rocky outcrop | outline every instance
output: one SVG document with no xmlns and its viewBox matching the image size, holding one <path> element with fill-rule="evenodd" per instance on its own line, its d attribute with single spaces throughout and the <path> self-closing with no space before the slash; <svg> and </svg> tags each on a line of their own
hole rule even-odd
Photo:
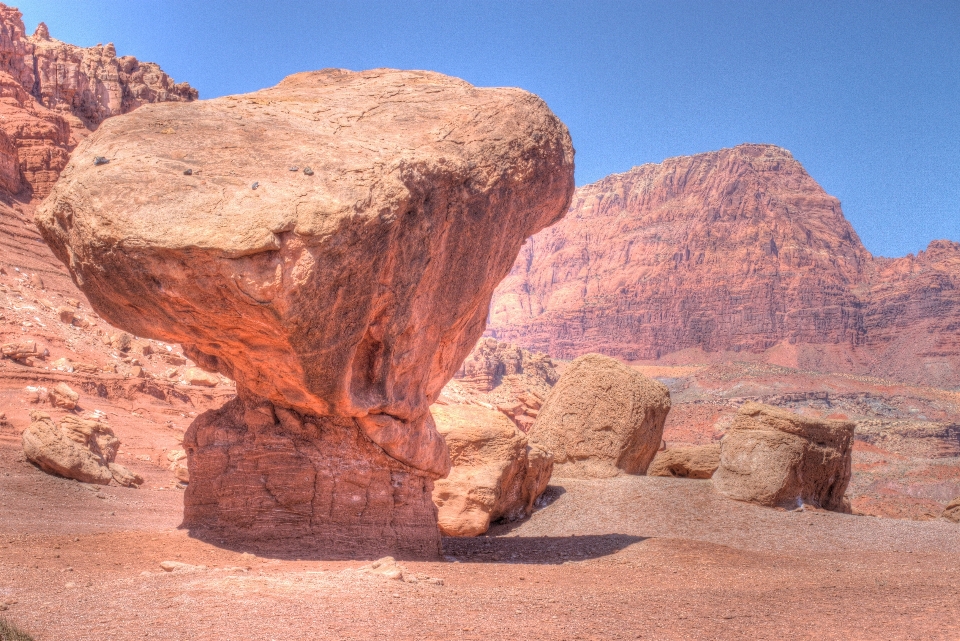
<svg viewBox="0 0 960 641">
<path fill-rule="evenodd" d="M 177 84 L 154 63 L 142 63 L 132 56 L 117 57 L 113 44 L 82 48 L 53 39 L 42 22 L 33 36 L 26 35 L 21 13 L 16 9 L 0 4 L 0 190 L 10 194 L 26 193 L 37 198 L 45 197 L 67 162 L 74 146 L 108 117 L 129 112 L 144 104 L 155 102 L 197 100 L 197 91 L 185 83 Z"/>
<path fill-rule="evenodd" d="M 452 466 L 450 475 L 435 482 L 433 499 L 438 509 L 438 520 L 441 532 L 449 536 L 475 536 L 485 533 L 493 521 L 514 521 L 527 517 L 532 513 L 535 501 L 544 493 L 554 467 L 552 455 L 535 444 L 529 443 L 527 438 L 503 413 L 475 406 L 434 406 L 432 413 L 438 429 L 449 448 Z"/>
<path fill-rule="evenodd" d="M 434 518 L 431 482 L 449 471 L 448 452 L 427 410 L 483 332 L 491 291 L 508 271 L 525 237 L 558 219 L 566 209 L 573 190 L 573 152 L 566 129 L 539 98 L 517 89 L 483 89 L 430 72 L 328 70 L 291 76 L 276 87 L 251 94 L 192 103 L 147 105 L 121 119 L 108 120 L 80 146 L 36 218 L 43 234 L 102 317 L 136 335 L 184 344 L 185 352 L 202 367 L 237 381 L 241 402 L 194 424 L 185 440 L 190 470 L 184 522 L 193 528 L 221 528 L 236 536 L 304 535 L 335 550 L 344 544 L 343 525 L 379 522 L 382 530 L 362 529 L 350 540 L 390 549 L 406 546 L 406 535 Z M 356 487 L 371 495 L 379 478 L 397 477 L 423 500 L 403 499 L 423 514 L 403 519 L 412 530 L 392 529 L 399 506 L 392 500 L 366 511 L 336 512 L 346 523 L 327 519 L 328 512 L 297 507 L 334 499 L 326 486 L 294 499 L 263 503 L 275 478 L 288 485 L 291 474 L 316 475 L 326 465 L 354 471 Z M 299 436 L 282 421 L 283 412 L 301 417 L 290 425 L 339 425 L 340 440 L 358 443 L 343 465 L 321 452 L 320 459 L 270 458 L 265 443 L 274 436 L 291 443 L 322 438 L 311 431 Z M 279 418 L 264 422 L 248 408 L 270 405 Z"/>
<path fill-rule="evenodd" d="M 468 404 L 497 409 L 510 419 L 524 434 L 530 430 L 546 397 L 559 377 L 552 359 L 541 353 L 533 353 L 488 337 L 480 340 L 444 389 L 441 402 L 451 404 Z"/>
<path fill-rule="evenodd" d="M 849 503 L 843 498 L 851 477 L 854 422 L 809 418 L 772 406 L 749 402 L 741 407 L 721 443 L 720 465 L 713 477 L 714 487 L 722 494 L 730 498 L 771 507 L 797 507 L 805 504 L 833 511 L 849 511 Z"/>
<path fill-rule="evenodd" d="M 955 523 L 960 523 L 960 496 L 948 504 L 944 510 L 942 517 Z"/>
<path fill-rule="evenodd" d="M 842 213 L 839 201 L 825 192 L 788 152 L 771 145 L 748 145 L 645 165 L 578 189 L 566 219 L 528 240 L 507 279 L 497 288 L 491 308 L 490 333 L 497 338 L 564 359 L 595 351 L 632 361 L 702 362 L 727 355 L 742 360 L 745 355 L 790 367 L 871 374 L 951 387 L 960 385 L 960 345 L 952 328 L 960 321 L 960 244 L 936 240 L 924 253 L 895 260 L 871 257 Z"/>
<path fill-rule="evenodd" d="M 113 481 L 120 485 L 131 487 L 142 483 L 143 479 L 123 466 L 114 462 L 120 443 L 108 425 L 96 419 L 86 419 L 71 415 L 63 416 L 58 427 L 49 415 L 35 410 L 31 415 L 32 424 L 22 433 L 22 444 L 26 459 L 46 472 L 87 483 L 106 485 Z"/>
<path fill-rule="evenodd" d="M 664 424 L 670 408 L 670 395 L 666 386 L 643 375 L 614 359 L 597 354 L 586 354 L 570 363 L 546 400 L 529 434 L 530 439 L 554 455 L 556 477 L 603 478 L 623 474 L 645 474 L 661 443 Z"/>
<path fill-rule="evenodd" d="M 647 475 L 700 479 L 710 479 L 719 466 L 720 462 L 720 447 L 718 443 L 704 445 L 686 446 L 665 449 L 657 453 L 647 470 Z"/>
</svg>

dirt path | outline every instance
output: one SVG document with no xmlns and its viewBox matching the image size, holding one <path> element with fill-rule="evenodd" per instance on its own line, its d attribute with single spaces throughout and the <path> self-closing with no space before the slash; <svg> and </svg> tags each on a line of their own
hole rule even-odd
<svg viewBox="0 0 960 641">
<path fill-rule="evenodd" d="M 779 512 L 726 501 L 713 494 L 709 482 L 638 477 L 600 481 L 557 480 L 550 491 L 553 502 L 521 525 L 499 526 L 493 536 L 445 541 L 445 563 L 402 562 L 417 583 L 392 580 L 357 571 L 369 561 L 264 558 L 194 540 L 178 529 L 181 495 L 175 490 L 107 488 L 94 492 L 78 484 L 50 477 L 17 460 L 12 447 L 0 449 L 0 595 L 4 615 L 45 641 L 153 639 L 175 640 L 462 639 L 960 639 L 960 527 L 941 521 L 919 522 L 814 512 Z M 167 559 L 207 568 L 165 573 L 159 564 Z"/>
</svg>

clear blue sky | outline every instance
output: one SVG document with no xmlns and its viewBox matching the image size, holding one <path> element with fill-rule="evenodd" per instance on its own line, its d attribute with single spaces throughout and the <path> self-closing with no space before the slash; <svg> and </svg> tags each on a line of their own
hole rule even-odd
<svg viewBox="0 0 960 641">
<path fill-rule="evenodd" d="M 113 41 L 119 53 L 157 62 L 178 81 L 189 81 L 206 98 L 263 88 L 296 71 L 329 67 L 360 69 L 379 67 L 433 69 L 485 86 L 516 85 L 541 95 L 570 128 L 577 151 L 577 183 L 585 184 L 639 164 L 750 142 L 772 143 L 790 149 L 827 191 L 841 199 L 845 212 L 871 252 L 893 257 L 920 250 L 936 237 L 960 241 L 960 0 L 933 2 L 910 0 L 856 2 L 797 0 L 691 2 L 683 0 L 640 2 L 429 1 L 215 0 L 21 0 L 28 31 L 44 20 L 55 38 L 82 45 Z"/>
</svg>

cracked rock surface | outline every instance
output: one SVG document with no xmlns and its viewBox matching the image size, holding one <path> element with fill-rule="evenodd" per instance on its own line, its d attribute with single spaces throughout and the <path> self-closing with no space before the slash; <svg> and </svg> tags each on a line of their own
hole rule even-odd
<svg viewBox="0 0 960 641">
<path fill-rule="evenodd" d="M 295 413 L 348 425 L 384 455 L 377 468 L 396 463 L 423 479 L 423 506 L 430 506 L 431 481 L 448 473 L 450 456 L 427 411 L 482 333 L 492 291 L 509 270 L 525 238 L 562 217 L 573 193 L 573 151 L 567 130 L 540 99 L 521 90 L 481 88 L 432 72 L 326 70 L 294 75 L 269 90 L 206 101 L 144 106 L 125 117 L 108 119 L 77 151 L 36 218 L 43 235 L 101 316 L 135 335 L 180 343 L 200 366 L 236 380 L 241 397 Z M 205 441 L 198 427 L 196 447 L 189 449 L 191 482 L 185 522 L 195 523 L 190 503 L 213 492 L 224 503 L 223 478 L 194 473 L 203 447 L 223 448 L 223 430 Z M 326 528 L 279 500 L 271 518 L 306 532 Z M 195 517 L 207 525 L 232 529 L 254 526 L 218 511 L 214 521 Z M 265 488 L 272 474 L 288 475 L 287 461 L 258 471 Z M 259 499 L 241 502 L 249 517 L 263 512 Z M 230 491 L 259 497 L 260 489 L 241 483 Z M 239 431 L 259 432 L 238 415 Z M 272 430 L 293 438 L 280 420 Z M 260 447 L 254 435 L 244 442 L 253 449 Z M 316 435 L 294 435 L 307 443 Z"/>
</svg>

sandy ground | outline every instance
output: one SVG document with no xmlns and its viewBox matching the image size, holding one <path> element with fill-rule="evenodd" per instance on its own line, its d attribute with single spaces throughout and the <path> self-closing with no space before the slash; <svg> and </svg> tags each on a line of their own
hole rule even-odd
<svg viewBox="0 0 960 641">
<path fill-rule="evenodd" d="M 591 481 L 555 479 L 548 493 L 549 504 L 523 523 L 496 526 L 489 537 L 445 540 L 444 562 L 402 562 L 416 584 L 358 572 L 369 560 L 332 561 L 321 558 L 268 558 L 195 540 L 179 529 L 182 492 L 149 484 L 144 489 L 94 488 L 46 475 L 18 459 L 20 453 L 7 442 L 0 447 L 0 601 L 7 609 L 0 613 L 44 641 L 149 639 L 180 640 L 446 639 L 960 639 L 960 526 L 943 521 L 911 521 L 808 511 L 784 512 L 727 501 L 714 494 L 709 481 L 638 477 Z M 207 568 L 166 573 L 158 565 L 167 559 Z"/>
</svg>

